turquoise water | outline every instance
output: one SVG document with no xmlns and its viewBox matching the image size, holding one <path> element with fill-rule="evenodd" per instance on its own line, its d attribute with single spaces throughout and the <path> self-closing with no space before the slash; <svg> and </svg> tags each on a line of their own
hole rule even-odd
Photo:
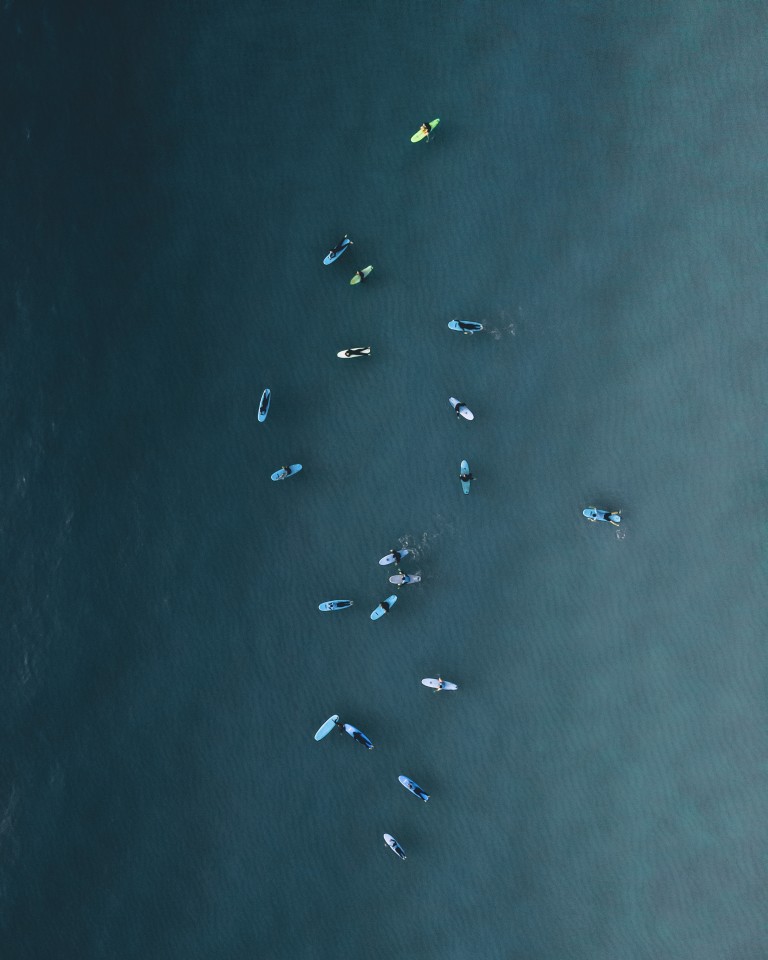
<svg viewBox="0 0 768 960">
<path fill-rule="evenodd" d="M 5 4 L 2 31 L 6 205 L 3 236 L 2 479 L 4 552 L 0 870 L 2 956 L 24 958 L 470 958 L 756 960 L 765 954 L 766 721 L 764 403 L 766 125 L 764 119 L 767 14 L 763 5 L 617 3 L 296 5 L 201 3 L 108 8 Z M 380 623 L 367 615 L 391 590 L 377 559 L 396 543 L 414 551 L 403 568 L 423 575 Z M 366 752 L 346 737 L 311 738 L 331 712 L 360 727 L 377 747 Z M 585 523 L 580 510 L 591 503 L 623 509 L 622 529 Z M 462 338 L 446 328 L 456 316 L 484 322 L 482 335 Z M 441 673 L 461 688 L 436 697 L 418 682 Z M 339 363 L 337 349 L 370 343 L 372 360 Z M 355 246 L 330 268 L 321 259 L 345 232 Z M 442 121 L 429 143 L 410 144 L 410 134 L 435 115 Z M 403 772 L 432 794 L 423 805 L 396 783 Z M 351 596 L 353 610 L 323 616 L 318 602 Z M 465 456 L 477 479 L 466 498 L 456 476 Z M 409 855 L 404 864 L 385 849 L 382 833 L 394 833 Z M 298 460 L 302 475 L 274 485 L 271 471 Z M 463 398 L 477 419 L 457 422 L 446 400 Z M 268 422 L 255 423 L 262 387 L 274 391 Z M 371 281 L 350 288 L 353 271 L 371 262 Z"/>
</svg>

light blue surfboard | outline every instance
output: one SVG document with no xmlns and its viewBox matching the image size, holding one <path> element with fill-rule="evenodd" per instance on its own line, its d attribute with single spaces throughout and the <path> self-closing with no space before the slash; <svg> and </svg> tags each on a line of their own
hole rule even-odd
<svg viewBox="0 0 768 960">
<path fill-rule="evenodd" d="M 315 741 L 320 741 L 325 737 L 335 728 L 336 724 L 339 719 L 339 715 L 333 715 L 319 728 L 314 737 Z"/>
<path fill-rule="evenodd" d="M 267 387 L 263 392 L 260 400 L 258 412 L 258 421 L 263 422 L 266 420 L 269 412 L 271 401 L 271 390 Z"/>
<path fill-rule="evenodd" d="M 452 320 L 448 324 L 449 329 L 466 334 L 470 335 L 483 330 L 483 326 L 480 322 Z"/>
<path fill-rule="evenodd" d="M 397 595 L 391 595 L 384 601 L 377 606 L 370 616 L 370 620 L 376 620 L 384 616 L 392 606 L 396 603 L 398 598 Z"/>
<path fill-rule="evenodd" d="M 470 472 L 468 461 L 462 460 L 460 467 L 460 476 L 468 475 Z M 470 494 L 471 481 L 467 480 L 461 480 L 461 483 L 464 494 Z"/>
</svg>

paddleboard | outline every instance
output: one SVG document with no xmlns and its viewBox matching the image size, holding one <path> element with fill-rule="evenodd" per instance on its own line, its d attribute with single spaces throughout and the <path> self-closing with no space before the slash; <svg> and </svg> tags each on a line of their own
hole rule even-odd
<svg viewBox="0 0 768 960">
<path fill-rule="evenodd" d="M 271 390 L 267 387 L 263 392 L 260 400 L 258 412 L 258 422 L 264 422 L 267 418 L 271 402 Z"/>
<path fill-rule="evenodd" d="M 474 415 L 463 402 L 454 397 L 450 397 L 449 402 L 456 412 L 458 406 L 458 412 L 465 420 L 471 421 L 474 419 Z"/>
<path fill-rule="evenodd" d="M 618 526 L 621 521 L 620 514 L 616 511 L 605 510 L 601 508 L 588 507 L 583 510 L 583 515 L 588 519 L 594 522 L 599 521 L 609 522 L 613 525 Z"/>
<path fill-rule="evenodd" d="M 286 468 L 281 468 L 270 476 L 273 481 L 282 480 L 294 475 L 303 469 L 301 464 L 293 464 Z"/>
<path fill-rule="evenodd" d="M 462 460 L 460 467 L 460 478 L 462 476 L 469 475 L 470 471 L 468 461 Z M 460 480 L 464 494 L 469 494 L 471 485 L 471 480 Z"/>
<path fill-rule="evenodd" d="M 411 142 L 415 143 L 429 136 L 429 134 L 425 134 L 420 128 L 411 138 Z M 430 134 L 431 134 L 439 123 L 441 119 L 436 118 L 428 125 L 431 127 Z"/>
<path fill-rule="evenodd" d="M 352 600 L 333 600 L 324 602 L 319 605 L 319 610 L 324 612 L 329 611 L 333 611 L 345 609 L 350 607 L 354 604 Z"/>
<path fill-rule="evenodd" d="M 429 795 L 424 792 L 416 783 L 409 778 L 401 774 L 398 778 L 401 784 L 407 789 L 425 802 L 429 799 Z"/>
<path fill-rule="evenodd" d="M 320 741 L 330 733 L 334 728 L 339 719 L 339 715 L 333 715 L 319 728 L 314 737 L 315 741 Z"/>
<path fill-rule="evenodd" d="M 383 836 L 386 843 L 401 860 L 406 860 L 406 855 L 402 847 L 394 837 L 386 833 Z"/>
<path fill-rule="evenodd" d="M 371 347 L 353 347 L 339 351 L 336 356 L 343 359 L 354 358 L 363 356 L 368 357 L 371 355 Z"/>
<path fill-rule="evenodd" d="M 344 723 L 343 726 L 345 731 L 358 742 L 365 746 L 368 749 L 373 749 L 374 745 L 372 743 L 360 730 L 348 723 Z"/>
<path fill-rule="evenodd" d="M 418 575 L 397 574 L 389 577 L 389 582 L 395 584 L 400 585 L 416 583 L 420 582 L 422 578 Z"/>
<path fill-rule="evenodd" d="M 425 678 L 420 682 L 427 687 L 444 690 L 457 690 L 458 688 L 456 684 L 447 681 L 443 681 L 443 686 L 439 688 L 439 683 L 438 679 L 432 678 Z"/>
<path fill-rule="evenodd" d="M 398 561 L 409 554 L 409 549 L 402 549 L 402 550 L 389 553 L 379 561 L 379 565 L 388 565 Z"/>
<path fill-rule="evenodd" d="M 453 320 L 448 323 L 449 329 L 470 335 L 483 330 L 483 325 L 478 322 Z"/>
<path fill-rule="evenodd" d="M 398 599 L 396 595 L 391 595 L 384 601 L 377 606 L 370 616 L 370 620 L 376 620 L 384 616 L 392 606 L 396 603 Z"/>
<path fill-rule="evenodd" d="M 363 278 L 367 278 L 373 270 L 373 266 L 370 265 L 362 269 Z M 350 281 L 350 285 L 354 285 L 359 284 L 361 280 L 360 276 L 356 274 Z"/>
<path fill-rule="evenodd" d="M 348 246 L 352 244 L 353 241 L 351 241 L 346 234 L 344 238 L 337 246 L 341 248 L 335 251 L 329 251 L 323 261 L 323 265 L 328 265 L 334 262 L 347 250 Z"/>
</svg>

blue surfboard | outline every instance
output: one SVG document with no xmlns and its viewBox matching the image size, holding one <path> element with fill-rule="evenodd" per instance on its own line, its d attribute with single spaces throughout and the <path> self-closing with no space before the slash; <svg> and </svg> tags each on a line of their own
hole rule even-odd
<svg viewBox="0 0 768 960">
<path fill-rule="evenodd" d="M 282 480 L 295 475 L 302 470 L 302 464 L 293 464 L 287 467 L 283 467 L 276 471 L 271 475 L 271 479 L 274 481 Z"/>
<path fill-rule="evenodd" d="M 346 234 L 334 250 L 330 251 L 323 260 L 323 265 L 329 265 L 337 260 L 348 248 L 348 246 L 353 243 Z"/>
<path fill-rule="evenodd" d="M 402 785 L 416 796 L 426 802 L 428 801 L 429 797 L 418 784 L 409 778 L 401 774 L 398 778 Z"/>
<path fill-rule="evenodd" d="M 266 419 L 269 412 L 271 401 L 271 390 L 267 387 L 263 392 L 260 400 L 258 412 L 258 421 L 263 423 Z"/>
</svg>

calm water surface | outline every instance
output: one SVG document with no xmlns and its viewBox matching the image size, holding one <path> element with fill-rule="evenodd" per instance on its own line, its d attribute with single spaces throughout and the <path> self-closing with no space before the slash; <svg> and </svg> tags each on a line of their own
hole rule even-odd
<svg viewBox="0 0 768 960">
<path fill-rule="evenodd" d="M 3 539 L 0 794 L 0 936 L 4 958 L 264 958 L 275 960 L 514 957 L 542 960 L 757 960 L 765 955 L 765 458 L 766 174 L 766 11 L 761 3 L 521 3 L 212 4 L 55 5 L 7 0 L 2 11 L 3 134 L 1 515 Z M 423 575 L 379 624 L 367 615 L 392 589 L 377 559 L 398 543 L 413 551 L 403 568 Z M 362 728 L 377 747 L 365 752 L 346 737 L 311 738 L 331 712 Z M 591 503 L 623 509 L 622 529 L 585 523 L 580 510 Z M 418 681 L 440 674 L 461 684 L 458 693 L 433 696 Z M 484 322 L 482 335 L 462 338 L 446 327 L 457 316 Z M 330 268 L 321 257 L 346 232 L 355 246 Z M 340 364 L 337 349 L 372 344 L 373 359 Z M 471 425 L 452 416 L 447 397 L 461 396 L 477 415 Z M 410 144 L 409 135 L 435 115 L 442 121 L 428 143 Z M 405 772 L 432 794 L 420 804 L 396 783 Z M 351 596 L 352 611 L 321 616 L 318 602 Z M 456 475 L 465 456 L 477 480 L 464 498 Z M 272 470 L 301 461 L 301 476 L 273 485 Z M 255 423 L 262 388 L 274 391 L 268 422 Z M 404 844 L 405 864 L 383 847 L 384 831 Z M 350 288 L 353 271 L 371 262 L 371 281 Z"/>
</svg>

